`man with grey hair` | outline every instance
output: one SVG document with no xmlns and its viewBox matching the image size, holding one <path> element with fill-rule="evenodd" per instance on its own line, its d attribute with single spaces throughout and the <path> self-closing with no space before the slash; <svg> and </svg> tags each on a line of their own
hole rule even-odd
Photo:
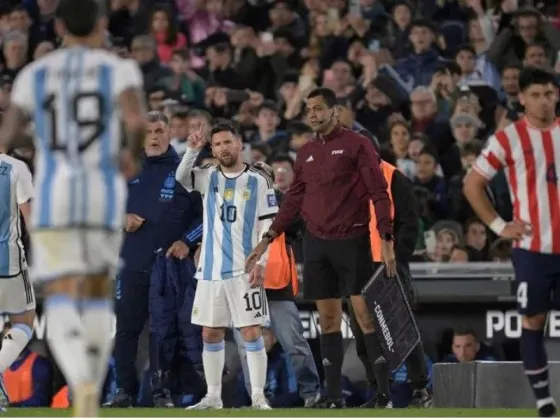
<svg viewBox="0 0 560 420">
<path fill-rule="evenodd" d="M 131 49 L 131 54 L 133 59 L 136 60 L 143 73 L 144 79 L 144 85 L 147 91 L 148 90 L 154 87 L 158 81 L 166 77 L 171 76 L 171 71 L 169 68 L 162 66 L 157 55 L 157 44 L 154 38 L 149 35 L 138 35 L 132 40 Z"/>
<path fill-rule="evenodd" d="M 111 407 L 130 407 L 133 403 L 132 396 L 137 394 L 138 387 L 135 366 L 135 358 L 138 348 L 138 339 L 148 318 L 148 304 L 152 267 L 157 251 L 161 249 L 167 257 L 185 259 L 194 251 L 202 236 L 202 205 L 200 196 L 197 192 L 189 193 L 175 181 L 175 173 L 181 159 L 170 144 L 170 131 L 168 118 L 162 112 L 149 112 L 148 123 L 144 149 L 146 155 L 139 176 L 129 182 L 125 234 L 120 256 L 125 266 L 117 277 L 115 313 L 117 318 L 116 342 L 114 351 L 117 388 L 117 392 L 113 400 L 105 405 Z M 169 387 L 166 382 L 167 372 L 156 372 L 153 373 L 157 384 L 158 393 L 154 395 L 154 405 L 162 407 L 172 406 Z M 193 364 L 201 363 L 201 360 L 191 360 Z"/>
<path fill-rule="evenodd" d="M 5 60 L 5 65 L 2 72 L 4 75 L 8 75 L 14 79 L 19 71 L 23 68 L 27 61 L 28 51 L 28 39 L 27 35 L 19 31 L 12 31 L 5 35 L 3 39 L 2 47 Z"/>
</svg>

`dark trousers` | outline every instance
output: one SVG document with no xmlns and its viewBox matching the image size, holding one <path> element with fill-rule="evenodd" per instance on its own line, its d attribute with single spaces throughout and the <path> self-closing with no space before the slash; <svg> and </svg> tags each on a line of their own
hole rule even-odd
<svg viewBox="0 0 560 420">
<path fill-rule="evenodd" d="M 419 389 L 424 388 L 428 384 L 427 367 L 422 342 L 420 342 L 411 353 L 405 362 L 408 378 L 413 389 Z M 356 341 L 356 349 L 358 356 L 365 367 L 367 378 L 371 385 L 375 387 L 375 376 L 370 362 L 368 356 L 364 337 L 351 306 L 352 305 L 348 305 L 350 318 L 350 326 Z M 407 264 L 398 264 L 398 272 L 411 307 L 414 308 L 414 291 L 411 274 Z"/>
<path fill-rule="evenodd" d="M 117 322 L 114 355 L 117 387 L 134 396 L 138 389 L 138 376 L 135 367 L 139 337 L 148 319 L 148 311 L 150 276 L 150 272 L 140 272 L 122 271 L 117 278 L 115 308 Z"/>
</svg>

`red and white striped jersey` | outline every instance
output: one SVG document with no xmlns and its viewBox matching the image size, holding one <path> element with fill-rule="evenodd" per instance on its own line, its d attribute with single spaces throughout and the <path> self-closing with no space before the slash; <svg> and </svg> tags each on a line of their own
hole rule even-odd
<svg viewBox="0 0 560 420">
<path fill-rule="evenodd" d="M 536 128 L 523 118 L 490 137 L 484 150 L 474 163 L 474 169 L 486 178 L 491 179 L 499 170 L 503 168 L 508 181 L 514 219 L 529 223 L 532 228 L 532 234 L 515 243 L 514 246 L 536 252 L 551 254 L 560 254 L 560 190 L 558 169 L 560 171 L 560 118 L 548 129 L 543 130 Z"/>
</svg>

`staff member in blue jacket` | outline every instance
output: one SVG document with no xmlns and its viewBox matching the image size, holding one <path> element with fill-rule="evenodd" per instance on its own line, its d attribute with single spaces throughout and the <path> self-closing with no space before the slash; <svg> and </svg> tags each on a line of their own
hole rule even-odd
<svg viewBox="0 0 560 420">
<path fill-rule="evenodd" d="M 200 195 L 196 193 L 189 193 L 175 181 L 175 171 L 181 159 L 170 144 L 168 117 L 159 112 L 150 112 L 148 116 L 148 126 L 145 144 L 145 158 L 140 175 L 129 183 L 125 235 L 121 253 L 124 266 L 117 278 L 115 311 L 117 319 L 117 328 L 114 354 L 117 385 L 117 392 L 113 400 L 104 405 L 111 407 L 127 407 L 131 406 L 138 387 L 135 365 L 139 337 L 148 318 L 148 308 L 150 277 L 155 254 L 158 249 L 165 246 L 169 257 L 186 258 L 200 240 L 202 235 L 202 207 Z M 177 237 L 172 236 L 178 231 Z"/>
</svg>

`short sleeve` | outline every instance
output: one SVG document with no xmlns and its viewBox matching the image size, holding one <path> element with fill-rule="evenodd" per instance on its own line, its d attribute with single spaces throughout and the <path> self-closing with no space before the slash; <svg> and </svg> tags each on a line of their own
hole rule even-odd
<svg viewBox="0 0 560 420">
<path fill-rule="evenodd" d="M 271 180 L 262 175 L 258 177 L 259 181 L 259 200 L 258 219 L 261 220 L 272 218 L 278 213 L 278 207 L 276 195 Z"/>
<path fill-rule="evenodd" d="M 34 189 L 32 183 L 32 177 L 30 172 L 27 166 L 22 162 L 17 166 L 16 187 L 16 194 L 17 204 L 20 205 L 26 203 L 34 197 Z"/>
<path fill-rule="evenodd" d="M 121 59 L 117 65 L 116 73 L 116 77 L 114 77 L 114 87 L 115 95 L 117 96 L 127 89 L 132 88 L 143 88 L 143 76 L 138 66 L 134 60 L 126 59 Z"/>
<path fill-rule="evenodd" d="M 495 135 L 492 135 L 488 140 L 486 146 L 473 165 L 473 169 L 475 170 L 488 180 L 490 180 L 495 176 L 498 171 L 507 166 L 507 137 L 504 132 L 500 132 Z"/>
<path fill-rule="evenodd" d="M 15 79 L 12 87 L 11 96 L 11 103 L 30 115 L 33 111 L 34 105 L 33 100 L 34 96 L 33 87 L 34 86 L 31 79 L 31 71 L 29 66 L 21 70 Z"/>
</svg>

